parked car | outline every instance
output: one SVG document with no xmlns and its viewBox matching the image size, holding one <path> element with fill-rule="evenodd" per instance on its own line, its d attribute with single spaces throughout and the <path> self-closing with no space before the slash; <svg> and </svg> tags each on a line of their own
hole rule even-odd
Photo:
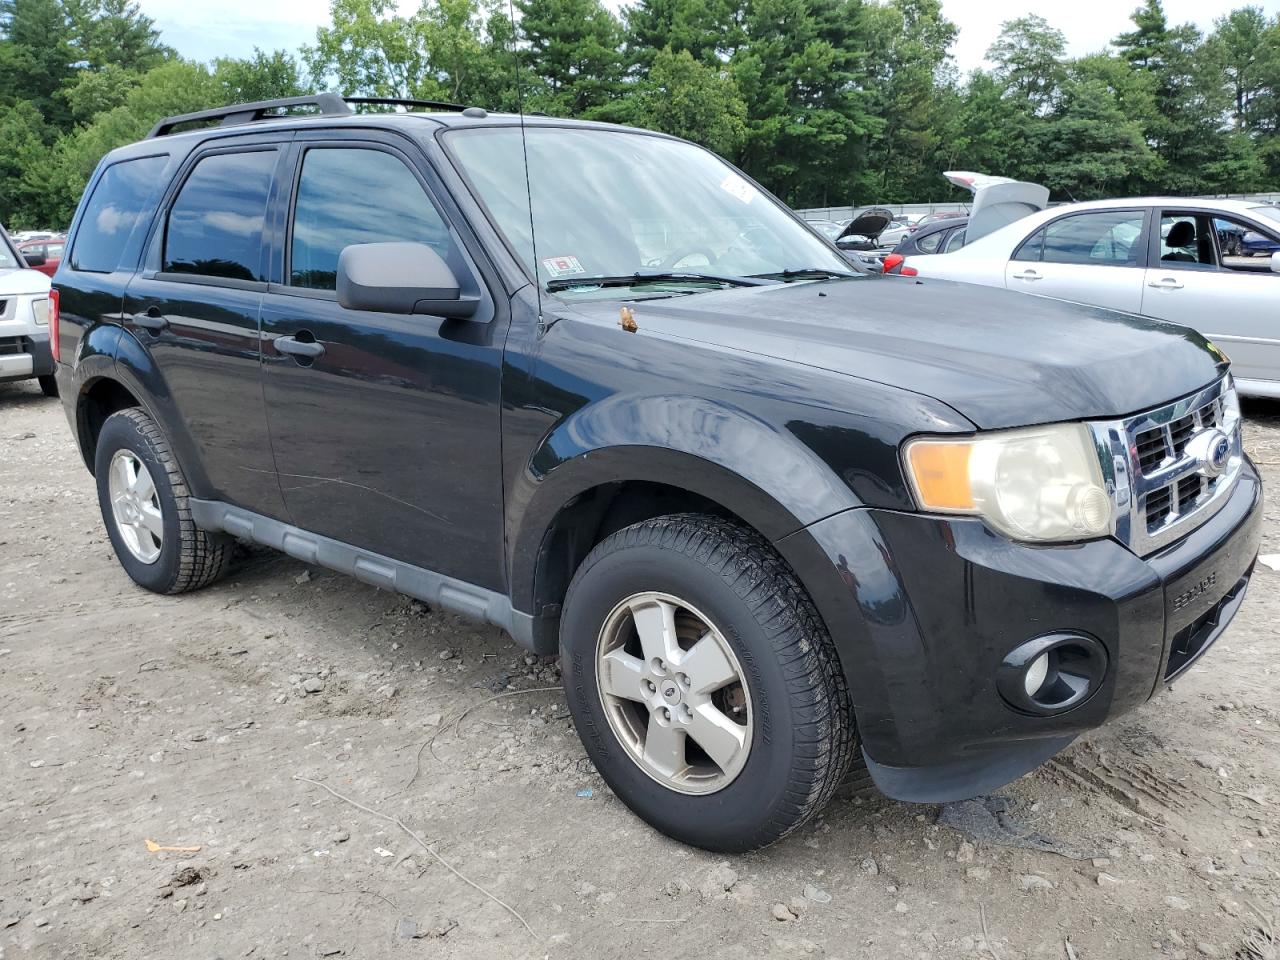
<svg viewBox="0 0 1280 960">
<path fill-rule="evenodd" d="M 876 239 L 879 247 L 883 249 L 890 250 L 913 232 L 916 228 L 902 219 L 894 218 L 889 223 Z"/>
<path fill-rule="evenodd" d="M 745 850 L 779 839 L 813 816 L 854 769 L 895 798 L 939 802 L 988 793 L 1042 763 L 1085 731 L 1148 700 L 1198 659 L 1233 619 L 1251 577 L 1262 525 L 1260 478 L 1241 447 L 1239 410 L 1227 360 L 1192 330 L 962 283 L 908 283 L 848 272 L 838 253 L 771 196 L 712 153 L 666 135 L 593 123 L 463 109 L 354 115 L 350 102 L 326 93 L 164 119 L 145 141 L 111 151 L 89 180 L 55 281 L 57 370 L 71 433 L 96 481 L 104 524 L 119 562 L 138 585 L 172 595 L 209 584 L 225 573 L 237 537 L 497 625 L 536 654 L 560 654 L 567 704 L 588 755 L 618 798 L 662 832 L 710 850 Z"/>
<path fill-rule="evenodd" d="M 45 396 L 57 396 L 57 390 L 49 333 L 50 301 L 50 279 L 35 270 L 29 269 L 7 234 L 0 229 L 0 384 L 36 378 Z"/>
<path fill-rule="evenodd" d="M 45 240 L 27 241 L 19 246 L 19 250 L 27 266 L 52 278 L 61 259 L 65 241 L 65 237 L 56 237 Z"/>
<path fill-rule="evenodd" d="M 828 239 L 834 241 L 841 235 L 845 227 L 845 223 L 826 219 L 812 219 L 804 221 Z"/>
<path fill-rule="evenodd" d="M 958 280 L 1095 305 L 1183 324 L 1200 330 L 1232 357 L 1237 386 L 1245 394 L 1280 398 L 1280 342 L 1274 334 L 1280 296 L 1280 212 L 1274 207 L 1236 200 L 1203 200 L 1179 198 L 1138 198 L 1063 205 L 1032 214 L 946 255 L 908 256 L 898 268 L 922 277 Z M 1240 230 L 1245 252 L 1272 250 L 1270 262 L 1256 263 L 1228 257 L 1220 242 L 1224 229 Z"/>
<path fill-rule="evenodd" d="M 1257 230 L 1243 230 L 1237 252 L 1245 256 L 1270 256 L 1280 251 L 1280 243 L 1275 234 Z M 1254 212 L 1261 216 L 1266 216 L 1280 224 L 1280 212 L 1274 205 L 1263 208 L 1253 208 Z"/>
<path fill-rule="evenodd" d="M 964 245 L 968 217 L 942 219 L 920 227 L 900 241 L 882 261 L 882 272 L 889 274 L 915 275 L 914 268 L 904 266 L 906 258 L 921 255 L 950 252 Z"/>
<path fill-rule="evenodd" d="M 883 273 L 915 275 L 912 267 L 903 267 L 907 258 L 918 255 L 946 254 L 960 248 L 971 239 L 977 239 L 1013 221 L 1045 208 L 1048 202 L 1049 190 L 1041 185 L 966 171 L 948 171 L 943 175 L 954 184 L 970 190 L 975 197 L 969 214 L 950 213 L 933 215 L 909 237 L 900 242 L 883 261 Z"/>
</svg>

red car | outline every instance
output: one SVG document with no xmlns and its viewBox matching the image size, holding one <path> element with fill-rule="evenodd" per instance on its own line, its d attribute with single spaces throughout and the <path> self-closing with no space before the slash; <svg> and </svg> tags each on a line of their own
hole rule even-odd
<svg viewBox="0 0 1280 960">
<path fill-rule="evenodd" d="M 66 238 L 54 238 L 52 239 L 30 241 L 19 245 L 19 251 L 29 267 L 52 277 L 58 268 L 62 256 Z"/>
</svg>

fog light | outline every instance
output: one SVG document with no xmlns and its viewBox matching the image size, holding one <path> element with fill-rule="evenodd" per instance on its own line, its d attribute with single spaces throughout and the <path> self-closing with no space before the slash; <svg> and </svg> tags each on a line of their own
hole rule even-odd
<svg viewBox="0 0 1280 960">
<path fill-rule="evenodd" d="M 1024 686 L 1027 696 L 1034 700 L 1041 688 L 1049 672 L 1050 654 L 1046 652 L 1038 655 L 1026 669 L 1024 676 Z"/>
<path fill-rule="evenodd" d="M 1001 696 L 1009 706 L 1024 713 L 1046 716 L 1064 713 L 1084 703 L 1100 689 L 1105 678 L 1108 660 L 1106 650 L 1098 640 L 1083 633 L 1054 633 L 1024 641 L 1006 655 L 997 672 L 997 687 Z"/>
</svg>

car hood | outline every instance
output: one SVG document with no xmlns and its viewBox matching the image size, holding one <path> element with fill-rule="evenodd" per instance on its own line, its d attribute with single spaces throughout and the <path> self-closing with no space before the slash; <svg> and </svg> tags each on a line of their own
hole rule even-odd
<svg viewBox="0 0 1280 960">
<path fill-rule="evenodd" d="M 864 212 L 850 222 L 843 230 L 836 239 L 840 240 L 853 236 L 860 236 L 875 238 L 886 228 L 891 221 L 892 217 L 888 211 L 875 209 Z"/>
<path fill-rule="evenodd" d="M 24 295 L 38 295 L 47 293 L 51 286 L 51 278 L 35 269 L 0 269 L 0 297 Z"/>
<path fill-rule="evenodd" d="M 1201 388 L 1222 374 L 1226 360 L 1199 333 L 1176 325 L 1101 309 L 974 285 L 893 277 L 865 278 L 734 289 L 632 303 L 639 336 L 656 336 L 760 355 L 824 369 L 926 395 L 946 403 L 979 428 L 990 429 L 1072 420 L 1113 418 L 1153 407 Z M 574 305 L 590 321 L 618 326 L 618 300 Z"/>
</svg>

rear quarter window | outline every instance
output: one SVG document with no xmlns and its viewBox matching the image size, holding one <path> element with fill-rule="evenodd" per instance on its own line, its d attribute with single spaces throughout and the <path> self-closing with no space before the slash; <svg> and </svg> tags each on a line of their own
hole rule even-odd
<svg viewBox="0 0 1280 960">
<path fill-rule="evenodd" d="M 163 182 L 161 175 L 169 159 L 166 154 L 116 162 L 106 168 L 94 187 L 85 204 L 73 243 L 70 259 L 71 270 L 110 273 L 119 266 L 128 241 L 139 221 L 148 222 L 155 206 L 157 193 Z"/>
</svg>

